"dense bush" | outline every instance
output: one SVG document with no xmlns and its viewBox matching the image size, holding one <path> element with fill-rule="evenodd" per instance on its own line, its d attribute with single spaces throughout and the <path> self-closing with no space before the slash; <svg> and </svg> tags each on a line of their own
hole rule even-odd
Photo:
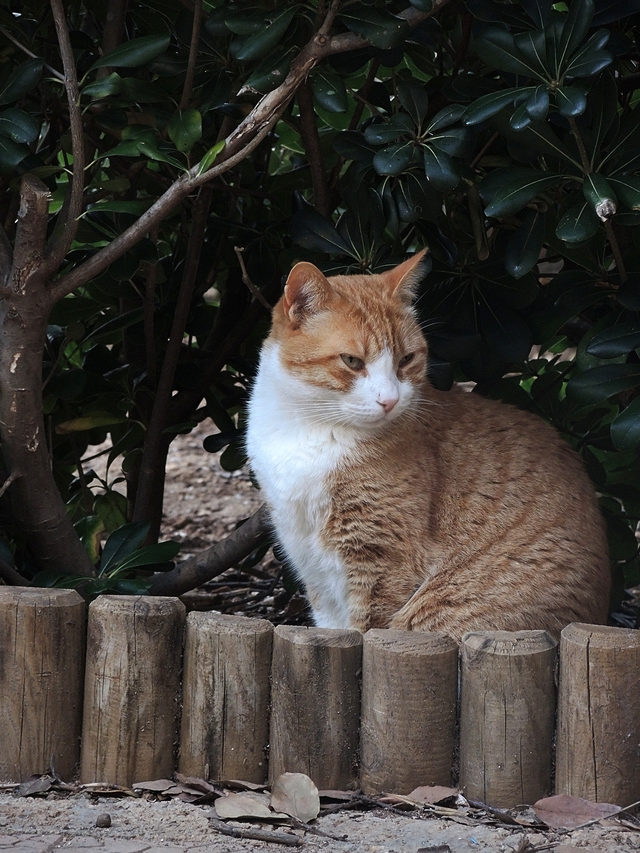
<svg viewBox="0 0 640 853">
<path fill-rule="evenodd" d="M 432 380 L 443 389 L 460 380 L 477 382 L 476 392 L 499 397 L 548 418 L 582 454 L 599 493 L 609 528 L 617 594 L 640 578 L 635 528 L 640 515 L 640 230 L 639 0 L 521 0 L 401 0 L 394 2 L 125 0 L 85 3 L 3 0 L 0 12 L 0 151 L 2 220 L 8 237 L 0 241 L 3 340 L 0 365 L 3 471 L 3 575 L 8 582 L 43 571 L 92 576 L 104 533 L 118 530 L 128 556 L 150 524 L 149 543 L 158 536 L 167 448 L 174 436 L 210 415 L 220 432 L 207 441 L 228 469 L 242 464 L 243 406 L 268 312 L 293 261 L 307 258 L 328 272 L 384 270 L 426 244 L 431 266 L 418 302 L 430 342 Z M 80 461 L 108 437 L 113 445 L 108 458 L 124 455 L 124 479 L 83 474 Z"/>
</svg>

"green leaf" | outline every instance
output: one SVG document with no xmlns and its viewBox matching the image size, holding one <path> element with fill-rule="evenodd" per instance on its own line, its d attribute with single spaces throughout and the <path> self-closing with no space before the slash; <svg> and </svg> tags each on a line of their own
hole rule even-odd
<svg viewBox="0 0 640 853">
<path fill-rule="evenodd" d="M 552 130 L 547 121 L 533 122 L 522 130 L 515 131 L 509 126 L 509 122 L 504 113 L 499 113 L 492 118 L 493 127 L 506 137 L 517 140 L 520 144 L 544 154 L 563 159 L 579 166 Z"/>
<path fill-rule="evenodd" d="M 460 178 L 454 160 L 445 152 L 428 146 L 424 146 L 423 151 L 425 173 L 430 183 L 434 189 L 440 192 L 445 192 L 454 188 L 458 185 Z"/>
<path fill-rule="evenodd" d="M 494 300 L 489 303 L 482 299 L 477 307 L 477 311 L 482 339 L 491 351 L 507 362 L 517 362 L 524 361 L 529 353 L 533 342 L 531 331 L 525 321 L 518 315 L 502 304 Z"/>
<path fill-rule="evenodd" d="M 527 87 L 523 88 L 512 88 L 496 92 L 490 93 L 479 98 L 466 108 L 462 116 L 462 122 L 467 125 L 473 125 L 482 122 L 496 114 L 506 106 L 513 103 L 514 99 L 525 91 L 529 91 L 533 93 L 535 91 L 533 87 Z"/>
<path fill-rule="evenodd" d="M 400 143 L 388 147 L 376 153 L 373 159 L 373 165 L 375 170 L 379 175 L 396 176 L 400 174 L 407 169 L 413 159 L 415 150 L 412 143 Z"/>
<path fill-rule="evenodd" d="M 429 122 L 426 129 L 427 133 L 434 133 L 443 128 L 448 127 L 461 119 L 466 110 L 462 104 L 453 104 L 444 108 L 437 113 L 433 117 Z"/>
<path fill-rule="evenodd" d="M 400 113 L 393 116 L 386 122 L 372 124 L 367 126 L 364 132 L 364 138 L 366 142 L 374 145 L 387 144 L 396 140 L 401 136 L 411 134 L 414 129 L 414 123 L 410 116 L 404 113 Z"/>
<path fill-rule="evenodd" d="M 297 4 L 285 8 L 275 13 L 265 21 L 260 29 L 245 39 L 234 51 L 236 60 L 243 63 L 263 58 L 276 47 L 284 35 L 297 11 Z"/>
<path fill-rule="evenodd" d="M 351 251 L 345 242 L 335 229 L 332 222 L 313 209 L 307 208 L 295 214 L 289 225 L 289 235 L 297 244 L 305 248 L 320 252 L 352 255 Z"/>
<path fill-rule="evenodd" d="M 567 394 L 568 398 L 584 403 L 597 403 L 640 384 L 640 365 L 626 364 L 613 364 L 611 365 L 601 365 L 573 376 L 567 386 Z"/>
<path fill-rule="evenodd" d="M 9 138 L 15 143 L 24 144 L 28 144 L 34 141 L 38 138 L 40 130 L 40 125 L 37 120 L 24 111 L 17 108 L 11 108 L 0 113 L 0 134 Z"/>
<path fill-rule="evenodd" d="M 241 8 L 227 13 L 224 17 L 224 23 L 227 29 L 232 32 L 239 35 L 250 35 L 258 32 L 264 29 L 265 23 L 263 12 L 250 12 L 245 8 Z"/>
<path fill-rule="evenodd" d="M 114 564 L 108 569 L 101 569 L 101 575 L 111 577 L 134 568 L 154 565 L 171 561 L 176 557 L 179 552 L 181 547 L 178 542 L 168 541 L 153 545 L 143 546 L 134 551 L 131 555 Z"/>
<path fill-rule="evenodd" d="M 62 422 L 56 426 L 55 431 L 58 434 L 66 434 L 91 430 L 97 427 L 105 427 L 127 422 L 126 418 L 112 415 L 108 413 L 96 412 L 87 415 Z"/>
<path fill-rule="evenodd" d="M 560 176 L 556 174 L 552 174 L 531 170 L 529 177 L 522 177 L 508 183 L 496 192 L 492 201 L 485 210 L 485 215 L 499 217 L 513 215 L 523 208 L 540 192 L 552 185 L 558 183 Z"/>
<path fill-rule="evenodd" d="M 598 218 L 605 221 L 616 213 L 617 205 L 617 199 L 610 183 L 604 176 L 598 173 L 591 173 L 585 177 L 582 188 L 584 197 L 588 201 Z"/>
<path fill-rule="evenodd" d="M 560 114 L 566 117 L 574 117 L 580 115 L 585 111 L 587 104 L 587 99 L 584 93 L 575 87 L 564 86 L 557 89 L 555 93 L 556 104 Z"/>
<path fill-rule="evenodd" d="M 534 268 L 539 259 L 544 239 L 545 227 L 545 217 L 535 211 L 530 211 L 507 245 L 504 256 L 504 267 L 514 278 L 519 279 Z"/>
<path fill-rule="evenodd" d="M 557 77 L 564 64 L 565 59 L 571 55 L 582 41 L 588 31 L 592 21 L 595 7 L 594 0 L 572 0 L 566 17 L 563 24 L 559 42 L 558 66 L 555 70 Z"/>
<path fill-rule="evenodd" d="M 613 58 L 612 54 L 604 50 L 596 50 L 591 52 L 583 54 L 578 58 L 572 59 L 565 72 L 565 76 L 580 77 L 589 77 L 598 73 L 613 62 Z"/>
<path fill-rule="evenodd" d="M 97 515 L 88 515 L 78 521 L 74 527 L 92 563 L 96 564 L 99 558 L 101 537 L 105 530 L 105 526 L 101 518 Z"/>
<path fill-rule="evenodd" d="M 610 428 L 611 438 L 615 447 L 619 450 L 636 450 L 640 445 L 640 396 L 631 402 L 612 422 Z"/>
<path fill-rule="evenodd" d="M 328 67 L 324 67 L 316 70 L 311 79 L 313 95 L 316 100 L 327 112 L 336 113 L 341 113 L 346 112 L 349 106 L 349 102 L 345 85 L 343 80 L 338 74 Z"/>
<path fill-rule="evenodd" d="M 18 65 L 0 89 L 0 105 L 13 103 L 36 87 L 40 79 L 44 60 L 37 58 L 28 60 Z"/>
<path fill-rule="evenodd" d="M 539 78 L 546 79 L 553 75 L 547 70 L 546 42 L 544 30 L 529 30 L 518 34 L 514 38 L 514 43 Z"/>
<path fill-rule="evenodd" d="M 615 190 L 615 192 L 624 205 L 632 210 L 640 210 L 640 177 L 628 176 L 609 177 L 610 184 Z"/>
<path fill-rule="evenodd" d="M 191 151 L 194 145 L 202 136 L 202 117 L 199 111 L 195 109 L 187 109 L 185 110 L 179 110 L 173 115 L 168 124 L 167 129 L 169 137 L 176 147 L 178 151 L 185 153 Z"/>
<path fill-rule="evenodd" d="M 13 170 L 17 165 L 29 155 L 30 149 L 23 145 L 19 145 L 9 138 L 5 136 L 0 136 L 0 169 L 9 172 Z"/>
<path fill-rule="evenodd" d="M 89 97 L 93 100 L 97 100 L 119 94 L 122 86 L 122 79 L 117 72 L 112 72 L 110 75 L 86 86 L 82 90 L 81 94 Z"/>
<path fill-rule="evenodd" d="M 111 533 L 105 544 L 100 565 L 99 576 L 103 577 L 130 556 L 142 545 L 148 534 L 150 527 L 149 522 L 136 522 L 124 525 Z"/>
<path fill-rule="evenodd" d="M 158 56 L 166 51 L 170 43 L 170 35 L 150 35 L 134 39 L 120 45 L 96 61 L 90 68 L 89 72 L 102 67 L 122 67 L 131 68 L 146 65 Z"/>
<path fill-rule="evenodd" d="M 525 106 L 528 114 L 533 121 L 544 121 L 547 115 L 549 107 L 549 94 L 546 86 L 541 84 L 531 93 L 525 102 Z"/>
<path fill-rule="evenodd" d="M 563 241 L 571 243 L 582 242 L 594 236 L 598 229 L 599 221 L 590 204 L 584 199 L 569 209 L 561 219 L 556 229 L 556 236 Z"/>
<path fill-rule="evenodd" d="M 527 109 L 526 102 L 519 105 L 510 118 L 509 123 L 512 129 L 519 132 L 531 124 L 532 119 Z"/>
<path fill-rule="evenodd" d="M 364 134 L 357 131 L 346 131 L 335 135 L 332 141 L 333 148 L 339 154 L 347 159 L 365 163 L 372 163 L 375 152 L 366 143 Z"/>
<path fill-rule="evenodd" d="M 129 100 L 136 104 L 151 103 L 159 103 L 167 100 L 167 93 L 163 88 L 156 84 L 145 80 L 141 80 L 135 77 L 124 77 L 121 82 L 121 97 L 125 100 Z"/>
<path fill-rule="evenodd" d="M 463 127 L 452 128 L 450 127 L 443 130 L 433 136 L 429 137 L 429 144 L 446 153 L 453 156 L 462 157 L 466 156 L 469 152 L 470 146 L 472 143 L 471 133 L 467 128 Z"/>
<path fill-rule="evenodd" d="M 433 4 L 431 0 L 409 0 L 410 4 L 416 8 L 420 11 L 426 12 L 430 12 Z"/>
<path fill-rule="evenodd" d="M 420 127 L 427 114 L 428 108 L 428 96 L 423 86 L 416 82 L 410 80 L 400 82 L 397 87 L 397 91 L 398 99 L 403 107 L 413 120 L 416 127 Z"/>
<path fill-rule="evenodd" d="M 148 208 L 149 204 L 139 201 L 113 201 L 105 200 L 88 205 L 87 211 L 83 215 L 90 213 L 101 212 L 130 213 L 139 216 Z"/>
<path fill-rule="evenodd" d="M 640 326 L 634 323 L 621 323 L 621 324 L 608 328 L 596 334 L 589 342 L 586 347 L 586 352 L 599 358 L 608 359 L 626 355 L 640 346 Z"/>
<path fill-rule="evenodd" d="M 294 47 L 285 47 L 280 50 L 275 51 L 261 63 L 251 74 L 244 84 L 243 89 L 265 94 L 271 91 L 282 83 L 288 74 L 295 51 Z"/>
<path fill-rule="evenodd" d="M 69 402 L 77 398 L 83 391 L 87 382 L 87 373 L 83 370 L 78 368 L 76 369 L 64 370 L 51 378 L 47 385 L 47 393 L 52 395 L 59 399 Z"/>
<path fill-rule="evenodd" d="M 226 143 L 226 139 L 222 139 L 208 150 L 200 162 L 197 172 L 197 176 L 201 175 L 211 167 L 215 161 L 218 155 L 224 148 Z"/>
<path fill-rule="evenodd" d="M 168 163 L 181 171 L 186 171 L 186 166 L 174 157 L 159 148 L 154 144 L 142 141 L 137 141 L 139 151 L 150 159 L 157 161 Z"/>
<path fill-rule="evenodd" d="M 109 490 L 104 494 L 98 495 L 94 502 L 94 510 L 101 520 L 103 524 L 103 528 L 110 532 L 127 523 L 127 500 L 125 496 L 113 490 Z"/>
<path fill-rule="evenodd" d="M 511 33 L 504 29 L 488 27 L 476 36 L 476 51 L 478 55 L 487 65 L 517 74 L 522 74 L 528 77 L 539 77 L 537 70 L 519 50 Z"/>
<path fill-rule="evenodd" d="M 358 3 L 348 5 L 340 10 L 338 17 L 350 30 L 370 42 L 373 46 L 386 50 L 400 46 L 410 31 L 410 27 L 407 21 L 384 10 Z"/>
</svg>

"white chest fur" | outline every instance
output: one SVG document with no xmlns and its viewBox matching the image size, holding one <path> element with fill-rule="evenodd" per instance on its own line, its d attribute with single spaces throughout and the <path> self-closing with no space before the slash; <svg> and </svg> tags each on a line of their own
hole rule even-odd
<svg viewBox="0 0 640 853">
<path fill-rule="evenodd" d="M 350 627 L 345 571 L 338 553 L 323 542 L 321 535 L 330 510 L 330 496 L 327 485 L 330 474 L 353 452 L 354 439 L 347 434 L 339 434 L 305 403 L 308 393 L 301 381 L 287 373 L 280 363 L 277 344 L 270 342 L 263 350 L 249 405 L 249 422 L 247 434 L 247 450 L 251 464 L 270 507 L 276 533 L 293 567 L 305 585 L 313 610 L 316 624 L 321 627 Z"/>
</svg>

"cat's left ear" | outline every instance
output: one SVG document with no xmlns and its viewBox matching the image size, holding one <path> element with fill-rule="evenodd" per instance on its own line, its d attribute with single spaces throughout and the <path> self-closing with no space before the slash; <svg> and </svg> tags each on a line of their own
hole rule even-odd
<svg viewBox="0 0 640 853">
<path fill-rule="evenodd" d="M 405 303 L 410 305 L 415 297 L 416 288 L 425 273 L 421 262 L 428 252 L 428 248 L 425 248 L 384 275 L 385 281 L 391 293 L 398 296 Z"/>
</svg>

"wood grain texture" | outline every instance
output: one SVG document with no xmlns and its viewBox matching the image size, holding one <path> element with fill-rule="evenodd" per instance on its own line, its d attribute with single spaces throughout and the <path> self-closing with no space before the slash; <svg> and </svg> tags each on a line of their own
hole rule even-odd
<svg viewBox="0 0 640 853">
<path fill-rule="evenodd" d="M 260 783 L 266 781 L 267 771 L 266 749 L 269 735 L 270 670 L 274 626 L 266 620 L 191 611 L 186 620 L 180 759 L 180 770 L 183 774 L 211 779 L 238 779 Z"/>
<path fill-rule="evenodd" d="M 640 799 L 640 631 L 576 623 L 566 627 L 561 634 L 556 783 L 557 793 L 567 793 L 594 801 L 615 803 L 623 807 Z"/>
<path fill-rule="evenodd" d="M 49 772 L 52 768 L 65 782 L 73 779 L 79 762 L 85 639 L 85 603 L 75 590 L 0 587 L 0 755 L 0 781 L 23 781 L 31 775 Z"/>
<path fill-rule="evenodd" d="M 463 639 L 461 651 L 460 787 L 467 796 L 497 807 L 510 807 L 523 803 L 532 803 L 551 792 L 552 749 L 556 700 L 555 678 L 556 642 L 546 631 L 491 632 L 468 633 Z"/>
<path fill-rule="evenodd" d="M 362 647 L 362 636 L 358 631 L 287 626 L 278 626 L 274 632 L 272 675 L 272 705 L 270 735 L 270 760 L 269 775 L 272 780 L 284 772 L 301 772 L 307 774 L 320 789 L 348 789 L 357 787 L 357 764 L 360 710 L 360 678 Z"/>
<path fill-rule="evenodd" d="M 99 781 L 126 786 L 135 782 L 171 776 L 175 768 L 182 647 L 185 607 L 178 599 L 166 597 L 136 596 L 100 596 L 89 608 L 81 764 L 81 782 Z"/>
<path fill-rule="evenodd" d="M 373 629 L 364 635 L 361 749 L 361 786 L 366 793 L 392 792 L 406 794 L 419 785 L 450 785 L 453 758 L 457 693 L 457 673 L 458 645 L 451 639 L 442 634 Z"/>
</svg>

